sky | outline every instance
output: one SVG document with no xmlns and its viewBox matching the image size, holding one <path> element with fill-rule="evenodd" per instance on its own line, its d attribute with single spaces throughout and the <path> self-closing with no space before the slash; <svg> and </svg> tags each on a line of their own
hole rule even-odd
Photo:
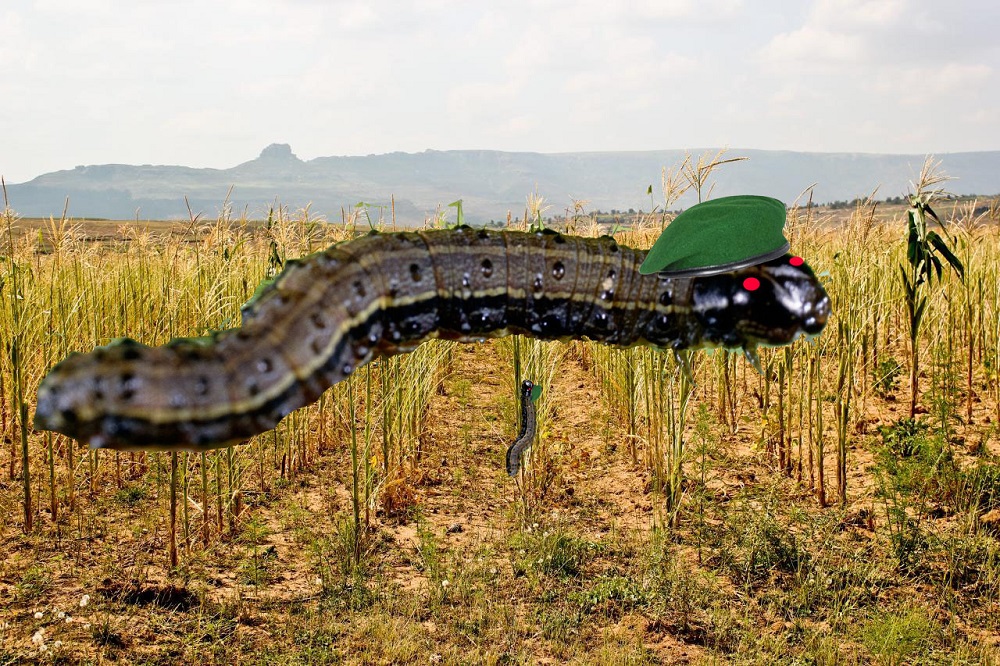
<svg viewBox="0 0 1000 666">
<path fill-rule="evenodd" d="M 10 184 L 81 164 L 166 164 L 226 168 L 255 158 L 268 143 L 289 143 L 299 158 L 458 149 L 486 149 L 545 152 L 727 148 L 918 154 L 1000 149 L 1000 4 L 994 0 L 516 0 L 485 2 L 450 0 L 379 1 L 263 0 L 5 0 L 0 7 L 0 173 Z"/>
</svg>

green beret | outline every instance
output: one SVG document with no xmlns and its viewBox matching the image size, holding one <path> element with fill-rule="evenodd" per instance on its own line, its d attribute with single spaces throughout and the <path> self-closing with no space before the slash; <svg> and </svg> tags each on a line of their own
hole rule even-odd
<svg viewBox="0 0 1000 666">
<path fill-rule="evenodd" d="M 639 270 L 642 274 L 658 273 L 670 277 L 692 277 L 727 272 L 766 262 L 788 253 L 789 244 L 782 233 L 787 213 L 784 203 L 773 198 L 753 195 L 739 195 L 710 200 L 696 205 L 680 213 L 662 233 L 650 250 Z"/>
</svg>

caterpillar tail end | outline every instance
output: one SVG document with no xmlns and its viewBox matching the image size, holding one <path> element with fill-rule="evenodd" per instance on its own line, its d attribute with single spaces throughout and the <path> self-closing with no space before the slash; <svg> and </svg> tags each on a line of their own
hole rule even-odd
<svg viewBox="0 0 1000 666">
<path fill-rule="evenodd" d="M 506 454 L 506 469 L 508 476 L 515 477 L 518 473 L 520 469 L 520 455 L 521 451 L 517 449 L 517 442 L 508 447 Z"/>
</svg>

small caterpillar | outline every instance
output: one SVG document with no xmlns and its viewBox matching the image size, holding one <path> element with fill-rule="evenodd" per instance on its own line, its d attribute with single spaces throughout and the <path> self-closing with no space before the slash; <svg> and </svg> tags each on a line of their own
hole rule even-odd
<svg viewBox="0 0 1000 666">
<path fill-rule="evenodd" d="M 785 345 L 803 334 L 819 334 L 831 310 L 828 296 L 808 266 L 787 256 L 735 272 L 696 278 L 668 278 L 638 273 L 646 252 L 622 246 L 611 237 L 583 238 L 547 230 L 536 232 L 494 231 L 465 227 L 449 230 L 371 234 L 294 261 L 242 308 L 243 326 L 213 334 L 209 339 L 179 339 L 155 348 L 125 339 L 83 354 L 73 353 L 53 368 L 39 385 L 34 427 L 63 433 L 99 448 L 204 449 L 243 440 L 272 428 L 292 411 L 316 400 L 328 388 L 374 358 L 407 352 L 432 336 L 469 342 L 516 333 L 547 340 L 585 338 L 616 346 L 648 345 L 675 350 L 708 347 L 743 348 L 752 360 L 758 345 Z M 751 276 L 760 284 L 751 293 L 743 284 Z"/>
<path fill-rule="evenodd" d="M 509 476 L 515 476 L 520 468 L 522 454 L 535 438 L 537 426 L 536 409 L 531 395 L 536 384 L 529 380 L 524 380 L 520 388 L 521 422 L 520 432 L 516 440 L 511 444 L 506 453 L 506 469 Z"/>
</svg>

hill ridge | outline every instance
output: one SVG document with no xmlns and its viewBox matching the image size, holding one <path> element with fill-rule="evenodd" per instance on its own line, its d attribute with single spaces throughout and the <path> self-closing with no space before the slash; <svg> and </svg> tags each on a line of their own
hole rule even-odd
<svg viewBox="0 0 1000 666">
<path fill-rule="evenodd" d="M 657 202 L 662 169 L 678 165 L 686 154 L 697 155 L 718 149 L 568 152 L 552 153 L 487 150 L 430 150 L 351 156 L 322 156 L 302 161 L 287 143 L 272 143 L 256 158 L 225 169 L 164 165 L 100 164 L 46 173 L 24 183 L 7 185 L 11 207 L 21 215 L 35 217 L 61 214 L 67 197 L 72 217 L 174 219 L 187 217 L 186 196 L 194 210 L 215 216 L 227 200 L 232 207 L 259 218 L 276 202 L 293 210 L 309 206 L 312 214 L 336 220 L 359 202 L 387 206 L 394 197 L 398 222 L 417 224 L 451 201 L 462 198 L 467 221 L 478 223 L 522 213 L 528 193 L 538 192 L 556 215 L 571 207 L 574 199 L 588 201 L 587 210 L 647 210 Z M 747 161 L 727 165 L 715 173 L 713 196 L 743 193 L 765 194 L 790 203 L 814 183 L 813 200 L 818 203 L 852 199 L 878 191 L 883 198 L 904 194 L 926 158 L 921 154 L 800 152 L 787 150 L 728 149 L 727 157 L 749 157 Z M 937 154 L 946 173 L 957 178 L 947 185 L 956 194 L 992 194 L 1000 192 L 1000 150 Z M 694 202 L 690 196 L 678 202 L 683 207 Z M 652 203 L 646 188 L 653 184 Z"/>
</svg>

